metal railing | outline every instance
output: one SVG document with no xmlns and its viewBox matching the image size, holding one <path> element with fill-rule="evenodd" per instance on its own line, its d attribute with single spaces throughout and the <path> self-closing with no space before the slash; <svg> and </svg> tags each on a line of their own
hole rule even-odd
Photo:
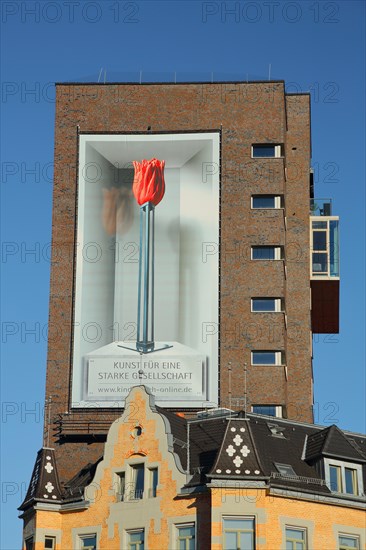
<svg viewBox="0 0 366 550">
<path fill-rule="evenodd" d="M 312 198 L 314 199 L 310 199 L 310 215 L 313 216 L 331 216 L 332 214 L 332 200 L 329 198 Z"/>
</svg>

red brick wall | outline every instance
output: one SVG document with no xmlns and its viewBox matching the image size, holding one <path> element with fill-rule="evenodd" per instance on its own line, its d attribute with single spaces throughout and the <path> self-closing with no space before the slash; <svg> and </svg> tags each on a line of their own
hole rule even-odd
<svg viewBox="0 0 366 550">
<path fill-rule="evenodd" d="M 310 142 L 309 95 L 285 96 L 283 82 L 231 84 L 90 85 L 57 85 L 53 230 L 54 256 L 51 275 L 50 324 L 46 396 L 53 395 L 52 417 L 69 410 L 71 363 L 71 330 L 73 303 L 73 249 L 75 233 L 78 125 L 81 132 L 145 132 L 150 125 L 153 132 L 222 129 L 221 227 L 220 350 L 220 396 L 222 405 L 242 408 L 244 391 L 244 362 L 248 367 L 248 403 L 286 404 L 290 418 L 312 421 L 309 277 L 309 187 Z M 96 460 L 102 451 L 102 443 L 74 443 L 63 444 L 57 450 L 61 479 L 70 478 L 81 464 Z M 285 326 L 283 314 L 251 314 L 250 297 L 261 296 L 285 296 L 288 321 L 288 331 Z M 250 260 L 250 245 L 279 244 L 286 248 L 288 279 L 284 279 L 284 262 L 254 262 Z M 251 349 L 285 349 L 289 378 L 282 367 L 251 367 Z M 250 197 L 253 193 L 276 193 L 285 195 L 287 226 L 286 232 L 283 211 L 251 210 Z M 251 144 L 263 142 L 285 143 L 286 159 L 251 159 Z M 88 411 L 78 413 L 78 417 L 97 419 L 101 413 Z M 227 366 L 231 362 L 231 401 Z"/>
</svg>

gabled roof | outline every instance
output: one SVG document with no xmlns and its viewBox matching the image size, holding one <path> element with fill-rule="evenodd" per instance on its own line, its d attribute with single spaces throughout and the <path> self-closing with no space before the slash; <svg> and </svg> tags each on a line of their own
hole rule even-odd
<svg viewBox="0 0 366 550">
<path fill-rule="evenodd" d="M 99 463 L 103 457 L 101 457 L 94 463 L 89 463 L 82 468 L 79 472 L 64 485 L 64 493 L 63 495 L 64 499 L 69 499 L 73 500 L 82 498 L 84 491 L 85 487 L 91 483 L 94 477 L 96 469 Z"/>
<path fill-rule="evenodd" d="M 307 438 L 305 456 L 305 460 L 310 460 L 315 459 L 321 456 L 325 456 L 357 462 L 366 462 L 366 457 L 354 441 L 353 442 L 335 425 L 329 426 L 331 427 L 316 431 Z"/>
<path fill-rule="evenodd" d="M 366 438 L 361 435 L 342 431 L 335 426 L 324 428 L 309 424 L 251 413 L 246 414 L 229 411 L 228 416 L 211 416 L 188 420 L 168 410 L 155 406 L 153 395 L 145 389 L 139 388 L 146 392 L 146 406 L 161 416 L 164 422 L 169 451 L 175 455 L 177 467 L 183 475 L 187 474 L 185 489 L 199 490 L 208 483 L 220 483 L 224 480 L 232 480 L 246 482 L 261 480 L 271 487 L 317 494 L 332 494 L 314 463 L 321 456 L 329 456 L 363 465 L 364 477 L 366 486 Z M 62 493 L 59 485 L 53 449 L 44 448 L 39 451 L 26 498 L 20 509 L 24 510 L 38 500 L 67 503 L 83 500 L 85 487 L 93 482 L 101 457 L 95 464 L 87 464 L 66 484 Z M 349 494 L 344 498 L 352 498 Z"/>
<path fill-rule="evenodd" d="M 30 483 L 25 499 L 19 508 L 19 510 L 24 510 L 34 503 L 36 501 L 51 502 L 56 503 L 62 501 L 62 493 L 57 472 L 54 450 L 49 448 L 44 447 L 38 452 Z"/>
</svg>

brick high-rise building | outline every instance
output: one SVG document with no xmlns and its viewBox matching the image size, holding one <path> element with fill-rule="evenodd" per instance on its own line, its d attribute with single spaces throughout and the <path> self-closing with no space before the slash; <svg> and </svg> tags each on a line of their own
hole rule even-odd
<svg viewBox="0 0 366 550">
<path fill-rule="evenodd" d="M 339 286 L 338 218 L 332 215 L 330 199 L 315 199 L 311 167 L 310 94 L 286 94 L 283 81 L 261 82 L 161 84 L 57 84 L 56 92 L 55 174 L 53 212 L 53 246 L 46 398 L 55 430 L 47 424 L 45 445 L 54 447 L 60 481 L 65 482 L 78 472 L 80 465 L 96 461 L 102 453 L 108 429 L 124 408 L 124 401 L 132 386 L 144 383 L 154 395 L 158 406 L 192 416 L 199 410 L 218 407 L 265 414 L 306 422 L 313 421 L 312 333 L 338 332 Z M 166 195 L 155 211 L 155 351 L 141 355 L 136 349 L 137 282 L 139 263 L 139 209 L 132 196 L 133 161 L 154 158 L 165 160 Z"/>
</svg>

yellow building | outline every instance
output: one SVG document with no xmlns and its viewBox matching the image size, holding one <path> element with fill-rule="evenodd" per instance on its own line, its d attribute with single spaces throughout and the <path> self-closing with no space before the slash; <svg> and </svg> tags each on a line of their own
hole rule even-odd
<svg viewBox="0 0 366 550">
<path fill-rule="evenodd" d="M 94 464 L 87 464 L 65 485 L 59 483 L 55 455 L 52 449 L 43 448 L 39 452 L 27 495 L 20 509 L 24 520 L 24 550 L 181 550 L 202 549 L 225 550 L 345 550 L 365 548 L 365 438 L 331 426 L 326 428 L 262 415 L 220 410 L 199 413 L 197 417 L 188 420 L 179 415 L 156 406 L 152 394 L 145 386 L 135 386 L 127 396 L 125 412 L 110 426 L 102 457 Z"/>
</svg>

